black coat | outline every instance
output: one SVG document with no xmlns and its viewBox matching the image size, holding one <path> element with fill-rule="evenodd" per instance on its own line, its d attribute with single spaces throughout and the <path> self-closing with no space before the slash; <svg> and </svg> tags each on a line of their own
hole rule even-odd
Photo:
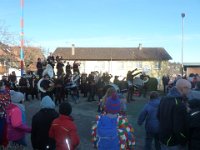
<svg viewBox="0 0 200 150">
<path fill-rule="evenodd" d="M 43 108 L 33 116 L 32 121 L 32 126 L 31 139 L 32 145 L 34 149 L 43 150 L 45 150 L 47 145 L 49 145 L 51 150 L 52 149 L 55 148 L 55 142 L 54 140 L 49 138 L 49 131 L 52 121 L 60 115 L 53 109 L 45 108 Z"/>
<path fill-rule="evenodd" d="M 200 150 L 200 110 L 194 110 L 190 113 L 189 118 L 189 136 L 190 134 L 189 139 L 189 150 Z"/>
<path fill-rule="evenodd" d="M 163 97 L 160 102 L 160 104 L 158 110 L 158 119 L 160 123 L 160 141 L 164 144 L 168 146 L 173 146 L 181 144 L 182 145 L 186 144 L 186 143 L 188 139 L 188 127 L 187 120 L 188 122 L 186 107 L 184 103 L 182 102 L 182 98 L 180 97 L 174 97 L 166 96 L 168 97 Z"/>
</svg>

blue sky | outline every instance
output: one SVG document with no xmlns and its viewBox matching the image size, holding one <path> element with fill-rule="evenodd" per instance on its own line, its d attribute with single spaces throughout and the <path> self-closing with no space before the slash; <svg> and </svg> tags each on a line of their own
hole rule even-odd
<svg viewBox="0 0 200 150">
<path fill-rule="evenodd" d="M 182 30 L 182 21 L 181 14 L 183 11 L 186 15 L 184 19 L 184 62 L 199 62 L 199 58 L 198 53 L 200 49 L 200 0 L 25 0 L 24 15 L 24 28 L 25 40 L 29 42 L 29 45 L 38 46 L 50 51 L 54 51 L 56 47 L 68 47 L 74 44 L 78 47 L 137 47 L 141 42 L 144 47 L 164 47 L 173 58 L 172 62 L 181 62 Z M 20 6 L 20 0 L 0 0 L 0 21 L 5 23 L 9 31 L 19 36 L 20 31 L 20 17 L 21 13 Z"/>
</svg>

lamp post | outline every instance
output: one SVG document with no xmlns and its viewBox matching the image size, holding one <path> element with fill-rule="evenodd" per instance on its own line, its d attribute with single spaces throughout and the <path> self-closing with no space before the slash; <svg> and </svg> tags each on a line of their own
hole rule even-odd
<svg viewBox="0 0 200 150">
<path fill-rule="evenodd" d="M 183 77 L 183 68 L 184 70 L 183 65 L 183 55 L 184 41 L 184 21 L 185 13 L 181 13 L 182 21 L 182 41 L 181 54 L 181 72 Z"/>
</svg>

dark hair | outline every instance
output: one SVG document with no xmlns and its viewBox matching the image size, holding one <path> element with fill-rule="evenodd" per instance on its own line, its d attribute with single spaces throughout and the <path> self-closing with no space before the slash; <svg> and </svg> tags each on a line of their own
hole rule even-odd
<svg viewBox="0 0 200 150">
<path fill-rule="evenodd" d="M 158 92 L 154 91 L 153 90 L 150 94 L 150 100 L 155 99 L 157 99 L 159 96 Z"/>
<path fill-rule="evenodd" d="M 65 115 L 69 116 L 71 114 L 72 110 L 71 104 L 67 102 L 64 102 L 60 104 L 59 107 L 59 113 Z"/>
</svg>

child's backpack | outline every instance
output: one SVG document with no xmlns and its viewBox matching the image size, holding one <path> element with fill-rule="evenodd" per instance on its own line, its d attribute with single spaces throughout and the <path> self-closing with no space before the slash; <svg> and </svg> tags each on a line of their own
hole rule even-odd
<svg viewBox="0 0 200 150">
<path fill-rule="evenodd" d="M 120 148 L 119 138 L 118 134 L 117 125 L 117 117 L 113 118 L 111 118 L 105 115 L 102 115 L 99 120 L 97 126 L 97 144 L 98 150 L 119 150 Z"/>
</svg>

